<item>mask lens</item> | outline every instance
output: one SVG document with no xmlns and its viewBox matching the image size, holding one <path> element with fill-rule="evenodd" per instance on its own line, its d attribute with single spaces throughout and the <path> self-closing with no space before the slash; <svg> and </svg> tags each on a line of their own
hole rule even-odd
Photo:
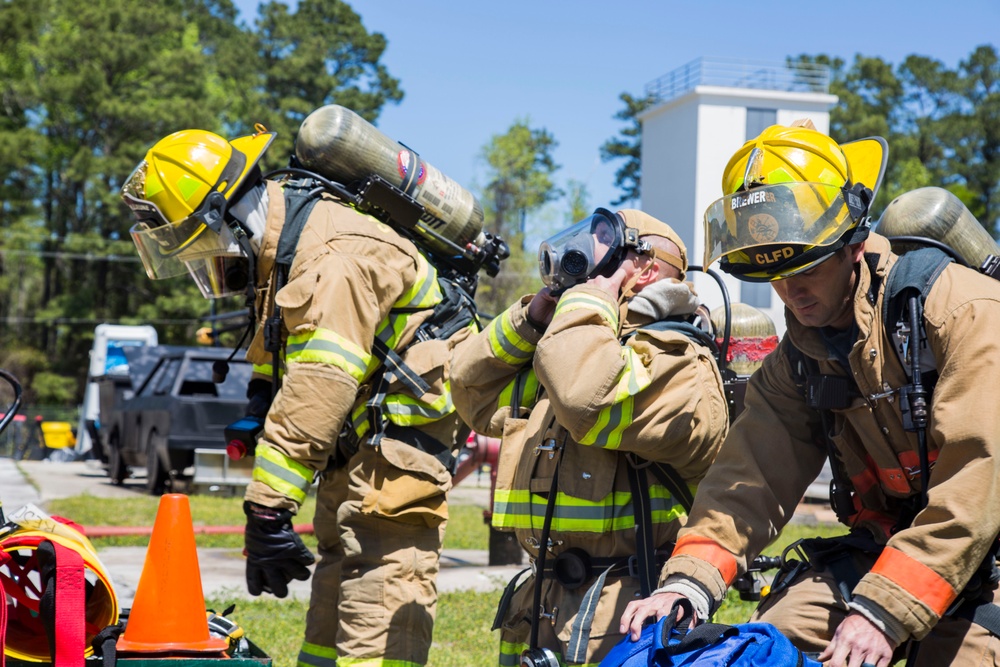
<svg viewBox="0 0 1000 667">
<path fill-rule="evenodd" d="M 623 223 L 613 214 L 599 208 L 594 214 L 544 241 L 539 248 L 539 268 L 543 282 L 553 290 L 561 290 L 586 281 L 603 269 L 610 259 L 623 254 L 619 252 L 623 246 L 624 234 Z"/>
</svg>

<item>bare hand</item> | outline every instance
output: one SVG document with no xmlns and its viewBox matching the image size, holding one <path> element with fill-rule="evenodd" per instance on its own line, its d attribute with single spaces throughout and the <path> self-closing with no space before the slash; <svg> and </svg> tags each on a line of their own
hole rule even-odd
<svg viewBox="0 0 1000 667">
<path fill-rule="evenodd" d="M 550 323 L 558 301 L 552 294 L 550 288 L 544 287 L 537 293 L 532 298 L 528 306 L 528 316 L 536 323 L 546 326 Z"/>
<path fill-rule="evenodd" d="M 629 602 L 621 619 L 619 632 L 623 634 L 628 633 L 632 641 L 638 640 L 641 634 L 642 628 L 646 620 L 654 617 L 657 621 L 669 613 L 675 602 L 685 597 L 677 593 L 656 593 L 646 598 Z M 677 613 L 677 619 L 679 620 L 683 612 L 679 607 Z M 695 614 L 691 627 L 697 624 L 698 620 Z"/>
<path fill-rule="evenodd" d="M 617 299 L 620 295 L 621 289 L 629 274 L 626 268 L 626 263 L 624 262 L 610 277 L 606 277 L 599 275 L 589 279 L 587 283 L 597 286 L 611 294 L 613 298 Z"/>
<path fill-rule="evenodd" d="M 887 667 L 890 663 L 895 645 L 882 631 L 863 615 L 852 611 L 838 627 L 831 642 L 817 658 L 828 667 L 860 667 L 864 664 L 876 667 Z"/>
</svg>

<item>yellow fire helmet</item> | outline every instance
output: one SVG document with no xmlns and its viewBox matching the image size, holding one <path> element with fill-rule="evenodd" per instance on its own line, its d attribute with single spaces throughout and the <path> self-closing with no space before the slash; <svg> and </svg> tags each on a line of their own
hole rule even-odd
<svg viewBox="0 0 1000 667">
<path fill-rule="evenodd" d="M 226 207 L 254 169 L 276 135 L 258 124 L 256 134 L 228 141 L 213 133 L 201 130 L 185 130 L 174 133 L 157 142 L 148 152 L 123 185 L 120 196 L 138 220 L 130 231 L 149 278 L 160 279 L 190 273 L 206 297 L 217 297 L 233 292 L 222 285 L 227 263 L 241 258 L 242 254 L 223 216 Z"/>
<path fill-rule="evenodd" d="M 869 207 L 881 182 L 886 166 L 888 147 L 883 137 L 873 137 L 841 144 L 809 126 L 774 126 L 765 129 L 758 137 L 745 143 L 728 162 L 723 175 L 723 196 L 705 211 L 705 267 L 721 257 L 720 268 L 744 281 L 761 282 L 779 280 L 809 269 L 828 258 L 845 245 L 864 241 L 870 230 Z"/>
</svg>

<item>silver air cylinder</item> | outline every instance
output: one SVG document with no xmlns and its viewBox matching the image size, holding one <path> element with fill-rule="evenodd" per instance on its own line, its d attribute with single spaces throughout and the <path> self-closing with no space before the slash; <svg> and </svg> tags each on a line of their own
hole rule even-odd
<svg viewBox="0 0 1000 667">
<path fill-rule="evenodd" d="M 481 244 L 484 215 L 481 205 L 474 195 L 418 156 L 415 152 L 392 140 L 353 111 L 338 105 L 327 105 L 314 110 L 302 123 L 296 141 L 296 155 L 304 167 L 334 181 L 345 184 L 362 180 L 372 175 L 378 175 L 410 196 L 444 224 L 433 222 L 429 225 L 436 233 L 463 248 L 470 243 Z M 439 251 L 452 252 L 446 246 Z"/>
<path fill-rule="evenodd" d="M 907 192 L 894 199 L 886 208 L 874 229 L 883 236 L 921 236 L 930 238 L 950 246 L 973 268 L 978 268 L 989 255 L 1000 255 L 1000 247 L 959 198 L 949 191 L 938 187 L 924 187 Z"/>
</svg>

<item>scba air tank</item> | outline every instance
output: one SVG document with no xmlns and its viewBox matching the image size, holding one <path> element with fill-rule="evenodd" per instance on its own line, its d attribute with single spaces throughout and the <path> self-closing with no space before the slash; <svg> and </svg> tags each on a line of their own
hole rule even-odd
<svg viewBox="0 0 1000 667">
<path fill-rule="evenodd" d="M 903 236 L 920 236 L 932 238 L 953 248 L 973 269 L 979 267 L 989 255 L 1000 255 L 1000 247 L 985 228 L 958 197 L 949 191 L 939 187 L 924 187 L 901 194 L 887 206 L 875 228 L 878 233 L 886 237 Z M 896 252 L 904 252 L 920 245 L 902 243 Z"/>
<path fill-rule="evenodd" d="M 338 105 L 327 105 L 314 110 L 302 123 L 296 141 L 296 155 L 303 166 L 331 180 L 347 185 L 374 175 L 378 175 L 414 199 L 443 224 L 435 223 L 430 225 L 436 233 L 463 248 L 470 243 L 481 244 L 484 215 L 483 209 L 474 195 L 425 161 L 414 152 L 388 137 L 353 111 Z M 451 249 L 437 248 L 447 253 Z"/>
</svg>

